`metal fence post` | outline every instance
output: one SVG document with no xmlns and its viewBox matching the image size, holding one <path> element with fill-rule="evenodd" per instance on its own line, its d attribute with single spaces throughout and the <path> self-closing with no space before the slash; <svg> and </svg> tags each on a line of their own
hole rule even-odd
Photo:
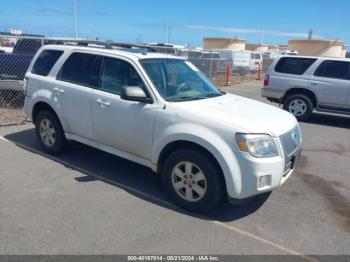
<svg viewBox="0 0 350 262">
<path fill-rule="evenodd" d="M 257 74 L 258 72 L 257 76 L 257 80 L 261 80 L 261 64 L 260 63 L 258 67 L 258 71 Z"/>
<path fill-rule="evenodd" d="M 230 66 L 228 63 L 226 66 L 226 84 L 224 85 L 228 86 L 229 84 L 230 70 Z"/>
</svg>

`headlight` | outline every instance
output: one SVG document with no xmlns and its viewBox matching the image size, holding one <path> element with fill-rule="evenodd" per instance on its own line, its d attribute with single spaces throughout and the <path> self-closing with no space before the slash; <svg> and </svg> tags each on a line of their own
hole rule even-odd
<svg viewBox="0 0 350 262">
<path fill-rule="evenodd" d="M 248 152 L 253 156 L 262 158 L 263 157 L 270 157 L 277 156 L 278 154 L 276 146 L 273 140 L 269 135 L 257 134 L 236 134 L 236 139 L 238 146 L 241 151 Z"/>
</svg>

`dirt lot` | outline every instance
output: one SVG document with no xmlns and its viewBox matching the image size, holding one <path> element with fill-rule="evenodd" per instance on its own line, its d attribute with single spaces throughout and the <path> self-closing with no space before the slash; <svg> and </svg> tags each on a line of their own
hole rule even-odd
<svg viewBox="0 0 350 262">
<path fill-rule="evenodd" d="M 44 154 L 38 146 L 32 125 L 0 127 L 0 254 L 292 254 L 300 256 L 318 254 L 350 254 L 350 117 L 315 114 L 309 123 L 301 123 L 303 138 L 303 154 L 298 169 L 282 187 L 272 193 L 270 197 L 238 206 L 223 204 L 213 211 L 203 216 L 186 213 L 173 206 L 164 195 L 160 178 L 145 168 L 114 156 L 73 142 L 67 152 L 57 157 L 51 157 Z M 252 82 L 224 88 L 229 92 L 267 102 L 260 97 L 260 83 Z"/>
</svg>

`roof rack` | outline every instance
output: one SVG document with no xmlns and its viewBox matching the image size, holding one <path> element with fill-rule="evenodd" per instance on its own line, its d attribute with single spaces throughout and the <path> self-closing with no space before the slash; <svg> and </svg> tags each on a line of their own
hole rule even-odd
<svg viewBox="0 0 350 262">
<path fill-rule="evenodd" d="M 78 46 L 90 47 L 88 46 L 92 44 L 99 46 L 106 49 L 113 49 L 119 47 L 119 48 L 134 49 L 144 49 L 150 52 L 156 52 L 156 51 L 152 46 L 126 43 L 109 42 L 96 40 L 78 39 L 68 39 L 50 38 L 44 40 L 46 44 L 48 44 L 69 45 L 74 43 Z M 97 46 L 92 46 L 95 47 Z"/>
</svg>

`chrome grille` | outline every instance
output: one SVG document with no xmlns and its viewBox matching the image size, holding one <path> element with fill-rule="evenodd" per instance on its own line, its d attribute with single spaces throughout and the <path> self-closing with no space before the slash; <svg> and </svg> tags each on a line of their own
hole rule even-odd
<svg viewBox="0 0 350 262">
<path fill-rule="evenodd" d="M 291 130 L 284 134 L 280 136 L 280 141 L 281 141 L 285 156 L 286 157 L 290 156 L 299 146 L 301 142 L 301 133 L 298 125 Z"/>
</svg>

